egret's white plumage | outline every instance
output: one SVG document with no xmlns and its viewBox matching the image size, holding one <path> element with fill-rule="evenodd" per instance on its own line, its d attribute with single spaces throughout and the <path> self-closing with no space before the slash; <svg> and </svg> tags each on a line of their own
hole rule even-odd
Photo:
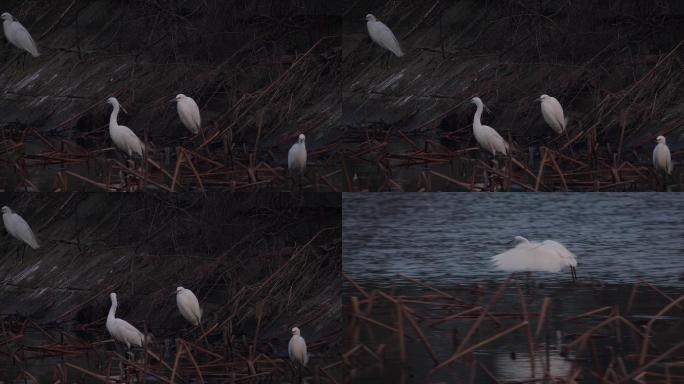
<svg viewBox="0 0 684 384">
<path fill-rule="evenodd" d="M 668 174 L 671 174 L 673 167 L 670 151 L 666 143 L 666 140 L 664 136 L 658 136 L 656 140 L 658 143 L 654 149 L 653 154 L 653 164 L 656 170 L 664 171 Z"/>
<path fill-rule="evenodd" d="M 304 339 L 300 334 L 299 328 L 295 327 L 291 329 L 292 336 L 289 342 L 288 350 L 290 359 L 294 362 L 298 363 L 304 366 L 306 366 L 308 362 L 308 358 L 307 349 L 306 343 Z"/>
<path fill-rule="evenodd" d="M 385 24 L 377 20 L 375 16 L 371 14 L 366 15 L 368 33 L 371 39 L 380 46 L 390 51 L 398 57 L 400 57 L 404 55 L 399 43 L 394 34 Z"/>
<path fill-rule="evenodd" d="M 194 134 L 198 133 L 201 127 L 201 121 L 199 108 L 194 99 L 183 94 L 178 94 L 175 98 L 177 105 L 177 111 L 180 119 L 184 126 Z"/>
<path fill-rule="evenodd" d="M 202 314 L 197 297 L 195 295 L 192 291 L 179 286 L 176 291 L 176 299 L 179 310 L 184 318 L 195 326 L 198 326 L 201 322 L 201 318 Z"/>
<path fill-rule="evenodd" d="M 0 17 L 3 21 L 3 25 L 4 35 L 11 44 L 29 53 L 34 57 L 40 56 L 37 46 L 30 34 L 24 26 L 16 20 L 14 18 L 11 14 L 4 12 Z"/>
<path fill-rule="evenodd" d="M 562 106 L 556 98 L 543 94 L 536 100 L 540 101 L 542 115 L 546 123 L 558 134 L 564 133 L 567 125 L 567 117 L 565 117 Z"/>
<path fill-rule="evenodd" d="M 292 145 L 288 153 L 288 169 L 291 171 L 298 171 L 303 173 L 305 169 L 306 165 L 307 157 L 307 153 L 305 143 L 305 134 L 300 134 L 298 138 L 298 142 Z"/>
<path fill-rule="evenodd" d="M 473 133 L 477 141 L 481 147 L 495 156 L 497 153 L 508 154 L 509 146 L 499 133 L 491 127 L 481 124 L 481 117 L 484 106 L 482 101 L 479 97 L 475 97 L 470 100 L 477 108 L 473 120 Z"/>
<path fill-rule="evenodd" d="M 129 350 L 131 346 L 142 347 L 144 340 L 144 335 L 136 328 L 125 320 L 115 317 L 115 314 L 117 306 L 117 297 L 116 293 L 110 293 L 111 305 L 106 322 L 106 327 L 111 336 L 116 340 L 125 344 Z"/>
<path fill-rule="evenodd" d="M 570 268 L 575 279 L 575 268 L 577 265 L 576 256 L 561 244 L 552 240 L 546 240 L 542 242 L 530 242 L 526 238 L 519 236 L 514 237 L 515 247 L 492 257 L 496 269 L 509 272 L 558 272 L 567 267 Z"/>
<path fill-rule="evenodd" d="M 27 244 L 33 249 L 38 249 L 40 246 L 35 235 L 30 227 L 22 217 L 15 213 L 7 206 L 1 207 L 4 226 L 8 233 L 15 238 Z"/>
<path fill-rule="evenodd" d="M 109 129 L 109 133 L 112 140 L 119 149 L 128 154 L 129 158 L 134 153 L 142 157 L 143 156 L 144 146 L 142 142 L 132 130 L 125 126 L 119 125 L 117 121 L 120 105 L 117 99 L 111 96 L 107 101 L 107 103 L 112 105 L 113 109 L 110 116 Z"/>
</svg>

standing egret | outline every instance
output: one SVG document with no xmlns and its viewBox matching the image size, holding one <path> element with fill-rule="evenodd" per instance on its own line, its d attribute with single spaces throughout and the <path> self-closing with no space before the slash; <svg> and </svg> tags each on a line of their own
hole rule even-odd
<svg viewBox="0 0 684 384">
<path fill-rule="evenodd" d="M 114 107 L 110 116 L 109 129 L 109 133 L 112 140 L 117 147 L 131 157 L 133 153 L 137 154 L 142 157 L 143 156 L 144 146 L 142 142 L 132 130 L 127 127 L 118 124 L 117 119 L 120 107 L 118 100 L 114 97 L 110 97 L 106 102 Z"/>
<path fill-rule="evenodd" d="M 136 328 L 125 320 L 115 317 L 115 314 L 117 306 L 117 297 L 116 293 L 110 293 L 111 305 L 106 322 L 106 327 L 111 336 L 117 341 L 125 344 L 130 351 L 131 346 L 142 347 L 145 339 L 144 335 Z"/>
<path fill-rule="evenodd" d="M 202 313 L 199 304 L 198 299 L 192 291 L 179 286 L 176 291 L 176 299 L 179 310 L 184 318 L 195 326 L 200 325 Z"/>
<path fill-rule="evenodd" d="M 295 172 L 304 173 L 306 165 L 307 157 L 307 153 L 305 143 L 305 134 L 300 134 L 298 138 L 298 142 L 292 145 L 288 153 L 288 168 L 291 172 Z"/>
<path fill-rule="evenodd" d="M 568 120 L 564 115 L 563 108 L 557 99 L 543 93 L 536 101 L 540 101 L 542 115 L 546 123 L 558 134 L 564 134 Z"/>
<path fill-rule="evenodd" d="M 655 147 L 653 151 L 653 164 L 657 172 L 658 171 L 664 171 L 667 175 L 671 175 L 673 167 L 670 151 L 666 143 L 666 140 L 664 136 L 658 136 L 656 140 L 658 144 Z"/>
<path fill-rule="evenodd" d="M 15 213 L 7 206 L 3 206 L 1 209 L 3 218 L 4 227 L 11 236 L 21 241 L 35 250 L 39 248 L 40 246 L 35 235 L 30 227 L 24 219 L 19 215 Z M 23 253 L 22 251 L 21 259 L 23 259 Z"/>
<path fill-rule="evenodd" d="M 484 106 L 482 101 L 479 97 L 475 97 L 470 100 L 477 108 L 473 120 L 473 133 L 477 141 L 482 148 L 489 152 L 495 157 L 497 152 L 501 153 L 505 155 L 508 154 L 509 146 L 499 133 L 491 127 L 481 124 L 481 117 Z"/>
<path fill-rule="evenodd" d="M 298 327 L 295 327 L 291 329 L 292 336 L 289 342 L 288 349 L 289 356 L 292 361 L 299 365 L 300 370 L 301 372 L 301 366 L 306 366 L 308 362 L 307 346 L 304 338 L 300 335 L 300 331 Z"/>
<path fill-rule="evenodd" d="M 366 15 L 368 33 L 372 40 L 383 48 L 388 50 L 398 57 L 404 56 L 404 54 L 397 39 L 391 30 L 383 23 L 377 20 L 375 16 L 371 14 Z"/>
<path fill-rule="evenodd" d="M 576 280 L 576 267 L 577 265 L 576 256 L 561 244 L 552 240 L 546 240 L 542 242 L 531 242 L 521 236 L 516 236 L 514 239 L 515 247 L 492 257 L 496 269 L 508 272 L 559 272 L 566 267 L 570 268 L 573 280 Z"/>
<path fill-rule="evenodd" d="M 20 22 L 16 21 L 12 15 L 4 11 L 0 17 L 3 21 L 3 28 L 5 36 L 10 43 L 20 49 L 29 53 L 34 57 L 41 56 L 34 41 L 30 34 L 27 30 Z"/>
<path fill-rule="evenodd" d="M 171 101 L 176 101 L 177 105 L 177 111 L 181 121 L 187 129 L 196 135 L 199 131 L 201 127 L 201 123 L 200 112 L 197 104 L 194 99 L 183 94 L 179 94 Z"/>
</svg>

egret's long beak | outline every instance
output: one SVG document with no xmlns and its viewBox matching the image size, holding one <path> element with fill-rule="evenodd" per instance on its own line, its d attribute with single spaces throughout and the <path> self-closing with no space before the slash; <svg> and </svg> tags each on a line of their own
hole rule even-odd
<svg viewBox="0 0 684 384">
<path fill-rule="evenodd" d="M 535 101 L 539 102 L 543 101 L 542 100 L 540 96 L 539 98 L 535 99 Z"/>
<path fill-rule="evenodd" d="M 174 102 L 178 101 L 174 98 L 175 99 L 172 99 L 168 102 Z"/>
</svg>

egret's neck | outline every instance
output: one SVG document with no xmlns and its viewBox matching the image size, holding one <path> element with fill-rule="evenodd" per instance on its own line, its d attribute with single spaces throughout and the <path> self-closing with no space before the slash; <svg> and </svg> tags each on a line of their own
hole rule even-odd
<svg viewBox="0 0 684 384">
<path fill-rule="evenodd" d="M 110 116 L 109 128 L 111 130 L 118 126 L 117 119 L 119 111 L 120 108 L 118 104 L 114 104 L 112 112 Z M 113 304 L 113 308 L 115 308 L 117 304 Z"/>
<path fill-rule="evenodd" d="M 483 105 L 481 104 L 477 104 L 477 108 L 473 119 L 473 125 L 474 129 L 477 125 L 477 127 L 481 126 L 481 117 L 483 109 Z"/>
<path fill-rule="evenodd" d="M 107 319 L 107 321 L 113 321 L 115 318 L 115 314 L 117 305 L 116 301 L 113 301 L 110 308 Z"/>
</svg>

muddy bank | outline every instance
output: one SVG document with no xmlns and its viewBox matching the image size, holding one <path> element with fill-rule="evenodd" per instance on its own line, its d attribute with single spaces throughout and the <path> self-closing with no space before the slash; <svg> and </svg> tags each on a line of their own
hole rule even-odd
<svg viewBox="0 0 684 384">
<path fill-rule="evenodd" d="M 350 174 L 359 174 L 358 189 L 459 190 L 489 189 L 592 190 L 638 190 L 657 189 L 651 169 L 651 156 L 657 135 L 666 135 L 675 163 L 675 175 L 668 180 L 668 189 L 681 189 L 681 160 L 684 137 L 684 81 L 681 58 L 684 47 L 684 4 L 674 1 L 655 3 L 637 0 L 608 3 L 511 1 L 495 2 L 441 0 L 426 2 L 356 2 L 345 11 L 343 23 L 343 124 L 350 147 L 346 153 Z M 492 112 L 483 114 L 483 123 L 492 126 L 515 145 L 513 169 L 501 171 L 509 180 L 500 184 L 481 176 L 485 170 L 496 178 L 472 136 L 472 120 L 475 107 L 467 101 L 474 96 L 480 96 Z M 402 43 L 406 55 L 401 58 L 391 57 L 385 65 L 384 51 L 369 40 L 363 16 L 371 12 L 390 27 Z M 556 137 L 542 119 L 536 99 L 541 93 L 557 97 L 569 117 L 568 137 Z M 546 172 L 538 173 L 544 148 L 549 147 Z"/>
<path fill-rule="evenodd" d="M 3 61 L 0 76 L 0 127 L 2 131 L 0 156 L 3 162 L 0 184 L 5 189 L 71 190 L 78 189 L 121 189 L 149 178 L 144 188 L 186 190 L 218 188 L 226 189 L 291 188 L 286 182 L 287 151 L 301 131 L 307 135 L 310 169 L 305 188 L 327 190 L 332 188 L 318 181 L 325 174 L 338 169 L 334 164 L 335 144 L 339 136 L 337 125 L 341 113 L 339 88 L 330 86 L 337 83 L 341 39 L 339 10 L 325 2 L 200 2 L 182 1 L 163 5 L 155 1 L 113 2 L 31 2 L 9 1 L 2 5 L 29 29 L 43 54 L 38 58 L 27 58 L 24 68 L 16 62 L 18 50 L 2 40 Z M 104 100 L 115 95 L 129 114 L 120 114 L 119 123 L 130 127 L 150 148 L 147 170 L 125 164 L 124 157 L 112 149 L 107 127 L 111 107 Z M 200 107 L 204 132 L 196 138 L 180 123 L 174 103 L 168 102 L 179 92 L 193 97 Z"/>
<path fill-rule="evenodd" d="M 96 345 L 110 338 L 103 325 L 110 305 L 108 293 L 117 292 L 121 304 L 116 314 L 141 328 L 146 327 L 154 336 L 155 344 L 150 349 L 158 353 L 174 345 L 176 336 L 195 341 L 201 332 L 192 329 L 179 313 L 175 302 L 174 289 L 180 285 L 195 291 L 203 309 L 203 320 L 211 350 L 220 354 L 225 345 L 230 345 L 231 360 L 247 352 L 259 328 L 256 350 L 273 359 L 286 359 L 291 326 L 299 326 L 308 342 L 314 366 L 324 365 L 339 358 L 341 253 L 339 196 L 324 194 L 305 195 L 299 200 L 286 195 L 238 195 L 210 194 L 205 197 L 194 194 L 155 195 L 73 194 L 1 195 L 2 202 L 19 212 L 33 228 L 42 245 L 37 251 L 27 250 L 22 263 L 17 257 L 18 242 L 3 232 L 0 302 L 5 340 L 23 332 L 27 322 L 35 322 L 58 338 L 60 334 L 72 335 L 93 344 L 89 350 L 97 355 L 114 348 L 111 344 Z M 17 347 L 0 352 L 10 357 L 22 348 Z M 199 360 L 207 356 L 196 352 Z M 23 342 L 28 345 L 44 344 Z"/>
</svg>

